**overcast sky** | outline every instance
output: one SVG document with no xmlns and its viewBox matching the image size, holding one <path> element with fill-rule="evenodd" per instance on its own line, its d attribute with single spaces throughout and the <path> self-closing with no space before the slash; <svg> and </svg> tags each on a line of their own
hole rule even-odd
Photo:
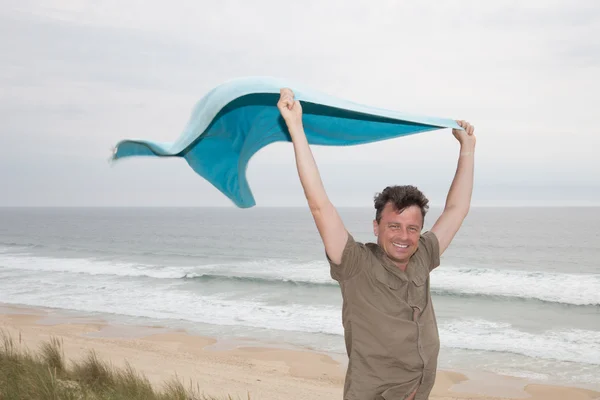
<svg viewBox="0 0 600 400">
<path fill-rule="evenodd" d="M 196 102 L 209 90 L 227 80 L 241 76 L 268 75 L 291 79 L 336 96 L 365 104 L 411 113 L 468 120 L 475 125 L 478 140 L 473 205 L 600 205 L 600 132 L 596 122 L 600 114 L 600 8 L 595 1 L 374 1 L 282 1 L 115 0 L 0 0 L 0 206 L 232 206 L 229 200 L 189 168 L 183 159 L 131 159 L 109 165 L 110 149 L 121 139 L 134 137 L 173 142 L 180 134 Z M 313 148 L 329 195 L 340 206 L 371 206 L 373 195 L 389 184 L 415 184 L 424 190 L 434 205 L 442 205 L 457 164 L 458 144 L 447 129 L 362 146 Z M 250 162 L 247 176 L 259 206 L 302 206 L 306 203 L 297 177 L 291 144 L 278 143 L 261 150 Z"/>
</svg>

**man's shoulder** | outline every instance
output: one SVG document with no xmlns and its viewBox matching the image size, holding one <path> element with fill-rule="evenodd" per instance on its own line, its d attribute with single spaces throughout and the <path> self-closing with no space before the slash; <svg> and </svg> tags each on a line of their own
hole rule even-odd
<svg viewBox="0 0 600 400">
<path fill-rule="evenodd" d="M 438 238 L 437 237 L 433 231 L 425 231 L 420 235 L 420 239 L 419 240 L 420 244 L 424 244 L 434 242 L 438 242 Z"/>
<path fill-rule="evenodd" d="M 358 275 L 366 269 L 372 263 L 374 250 L 372 244 L 356 241 L 353 235 L 348 231 L 348 238 L 342 254 L 342 259 L 340 264 L 333 263 L 330 258 L 326 255 L 330 265 L 330 272 L 331 276 L 334 280 L 341 281 L 347 280 Z"/>
<path fill-rule="evenodd" d="M 439 265 L 440 261 L 439 246 L 439 242 L 437 237 L 433 231 L 427 231 L 421 234 L 419 241 L 418 249 L 412 257 L 419 261 L 419 262 L 427 265 L 430 271 Z"/>
<path fill-rule="evenodd" d="M 380 250 L 380 248 L 378 244 L 373 242 L 367 241 L 361 241 L 356 238 L 352 233 L 348 232 L 348 240 L 347 245 L 359 247 L 365 250 L 368 250 L 369 253 L 375 253 Z"/>
</svg>

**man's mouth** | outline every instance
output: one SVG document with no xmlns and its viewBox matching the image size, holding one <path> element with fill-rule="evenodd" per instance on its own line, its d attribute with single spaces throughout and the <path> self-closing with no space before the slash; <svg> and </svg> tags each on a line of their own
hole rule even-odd
<svg viewBox="0 0 600 400">
<path fill-rule="evenodd" d="M 392 243 L 395 247 L 399 248 L 404 249 L 408 248 L 409 246 L 405 244 L 393 243 Z"/>
</svg>

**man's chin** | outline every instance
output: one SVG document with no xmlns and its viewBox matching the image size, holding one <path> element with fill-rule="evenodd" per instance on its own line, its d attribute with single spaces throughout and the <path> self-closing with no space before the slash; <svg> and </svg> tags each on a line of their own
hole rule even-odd
<svg viewBox="0 0 600 400">
<path fill-rule="evenodd" d="M 409 259 L 410 257 L 407 255 L 389 254 L 388 255 L 388 256 L 393 262 L 398 263 L 406 263 Z"/>
<path fill-rule="evenodd" d="M 408 262 L 410 258 L 414 252 L 410 252 L 410 249 L 407 249 L 407 251 L 394 251 L 392 254 L 388 253 L 388 257 L 395 262 L 402 263 Z"/>
</svg>

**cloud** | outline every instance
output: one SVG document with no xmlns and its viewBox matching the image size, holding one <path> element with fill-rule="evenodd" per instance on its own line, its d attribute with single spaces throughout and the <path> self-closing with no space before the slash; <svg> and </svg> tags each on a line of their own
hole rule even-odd
<svg viewBox="0 0 600 400">
<path fill-rule="evenodd" d="M 55 195 L 55 203 L 93 204 L 99 197 L 88 196 L 86 180 L 99 182 L 117 192 L 135 194 L 127 180 L 138 179 L 135 190 L 150 194 L 152 177 L 164 170 L 180 176 L 183 189 L 199 202 L 223 201 L 213 189 L 180 165 L 145 160 L 107 169 L 104 163 L 112 145 L 122 138 L 141 137 L 172 142 L 183 128 L 196 101 L 210 89 L 228 79 L 250 75 L 275 75 L 297 80 L 334 95 L 362 103 L 419 114 L 469 119 L 476 125 L 478 137 L 477 184 L 516 186 L 575 182 L 586 187 L 597 187 L 596 172 L 600 167 L 595 151 L 600 145 L 594 107 L 599 90 L 600 12 L 593 1 L 527 1 L 449 1 L 440 3 L 379 1 L 376 8 L 368 1 L 309 1 L 286 3 L 262 0 L 253 2 L 229 1 L 118 2 L 10 0 L 0 11 L 0 149 L 9 156 L 2 161 L 2 169 L 29 171 L 17 180 L 12 173 L 2 177 L 13 193 L 3 204 L 16 204 L 32 195 L 34 187 Z M 313 148 L 333 197 L 369 199 L 376 186 L 410 177 L 443 194 L 453 174 L 458 145 L 447 130 L 352 148 Z M 297 187 L 283 184 L 295 174 L 292 147 L 277 143 L 262 150 L 251 162 L 249 171 L 263 202 L 293 201 L 269 186 L 276 181 L 304 200 Z M 137 201 L 179 204 L 177 198 L 156 192 Z M 355 178 L 356 187 L 348 192 L 342 170 Z M 106 204 L 127 202 L 126 197 L 106 197 Z M 286 173 L 286 178 L 274 178 L 273 164 Z M 75 170 L 89 178 L 69 181 Z M 48 179 L 48 165 L 53 165 L 52 179 Z"/>
</svg>

